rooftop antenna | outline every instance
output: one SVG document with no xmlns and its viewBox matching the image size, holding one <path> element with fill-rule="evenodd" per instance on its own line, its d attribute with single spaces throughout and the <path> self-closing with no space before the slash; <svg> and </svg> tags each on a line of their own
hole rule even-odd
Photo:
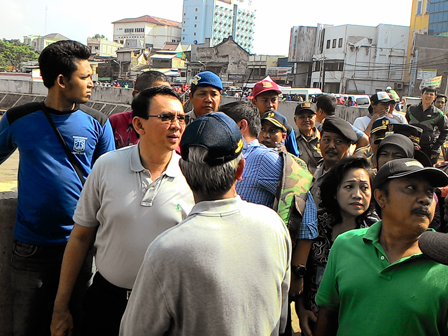
<svg viewBox="0 0 448 336">
<path fill-rule="evenodd" d="M 47 27 L 47 16 L 48 8 L 46 5 L 45 12 L 45 24 L 44 35 L 46 35 Z"/>
</svg>

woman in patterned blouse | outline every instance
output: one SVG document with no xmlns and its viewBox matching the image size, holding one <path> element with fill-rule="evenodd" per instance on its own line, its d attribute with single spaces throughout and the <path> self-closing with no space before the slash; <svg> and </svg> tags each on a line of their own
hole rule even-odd
<svg viewBox="0 0 448 336">
<path fill-rule="evenodd" d="M 312 244 L 306 267 L 307 271 L 304 280 L 304 289 L 297 306 L 298 313 L 303 336 L 310 336 L 318 311 L 318 307 L 315 302 L 315 297 L 328 260 L 329 251 L 334 241 L 338 235 L 349 230 L 367 227 L 379 220 L 376 214 L 371 210 L 372 188 L 372 174 L 369 163 L 365 158 L 355 157 L 348 157 L 340 160 L 326 175 L 320 187 L 321 191 L 323 209 L 318 212 L 318 226 L 319 234 Z"/>
</svg>

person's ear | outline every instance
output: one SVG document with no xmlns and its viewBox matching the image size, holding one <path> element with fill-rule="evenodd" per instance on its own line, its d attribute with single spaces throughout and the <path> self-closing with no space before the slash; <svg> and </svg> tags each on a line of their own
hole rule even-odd
<svg viewBox="0 0 448 336">
<path fill-rule="evenodd" d="M 242 134 L 244 134 L 249 128 L 248 121 L 246 119 L 242 119 L 241 121 L 237 123 L 238 126 Z"/>
<path fill-rule="evenodd" d="M 66 78 L 61 74 L 59 74 L 56 79 L 56 85 L 57 85 L 62 88 L 65 88 L 66 86 Z"/>
<path fill-rule="evenodd" d="M 286 132 L 282 132 L 282 142 L 285 142 L 287 135 L 287 133 Z"/>
<path fill-rule="evenodd" d="M 132 120 L 132 124 L 136 132 L 140 135 L 141 135 L 145 134 L 145 130 L 142 123 L 141 118 L 137 116 L 134 116 Z"/>
<path fill-rule="evenodd" d="M 242 176 L 244 171 L 245 164 L 245 160 L 243 157 L 239 162 L 237 170 L 235 174 L 235 179 L 236 181 L 240 181 L 242 180 Z"/>
<path fill-rule="evenodd" d="M 380 207 L 381 208 L 383 208 L 386 203 L 386 196 L 384 192 L 383 192 L 379 189 L 375 189 L 374 192 L 374 197 L 376 201 Z"/>
</svg>

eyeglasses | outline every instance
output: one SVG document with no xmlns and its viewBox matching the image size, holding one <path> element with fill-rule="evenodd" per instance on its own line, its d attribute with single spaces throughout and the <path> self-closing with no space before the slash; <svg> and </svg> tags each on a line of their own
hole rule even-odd
<svg viewBox="0 0 448 336">
<path fill-rule="evenodd" d="M 162 113 L 164 114 L 156 115 L 148 115 L 148 117 L 156 117 L 160 119 L 163 123 L 167 124 L 171 124 L 177 119 L 180 125 L 184 125 L 188 123 L 189 121 L 189 116 L 188 116 L 184 114 L 176 114 L 178 115 L 171 113 Z"/>
</svg>

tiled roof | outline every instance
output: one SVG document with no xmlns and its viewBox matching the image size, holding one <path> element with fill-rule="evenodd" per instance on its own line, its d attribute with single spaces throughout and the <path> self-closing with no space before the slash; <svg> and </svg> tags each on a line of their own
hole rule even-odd
<svg viewBox="0 0 448 336">
<path fill-rule="evenodd" d="M 113 22 L 112 21 L 113 24 L 120 23 L 141 22 L 145 22 L 152 23 L 158 25 L 164 25 L 176 27 L 180 27 L 182 23 L 174 21 L 156 17 L 147 15 L 145 15 L 137 18 L 127 18 Z"/>
</svg>

